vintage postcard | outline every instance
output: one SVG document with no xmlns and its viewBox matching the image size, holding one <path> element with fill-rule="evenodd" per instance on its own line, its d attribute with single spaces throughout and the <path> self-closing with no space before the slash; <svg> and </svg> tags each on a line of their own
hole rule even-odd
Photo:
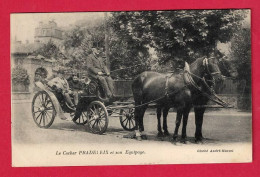
<svg viewBox="0 0 260 177">
<path fill-rule="evenodd" d="M 224 9 L 222 10 L 182 10 L 160 11 L 98 12 L 48 13 L 14 13 L 10 15 L 11 23 L 11 54 L 12 112 L 12 167 L 123 165 L 216 163 L 237 163 L 252 162 L 252 127 L 251 94 L 251 14 L 249 9 Z"/>
</svg>

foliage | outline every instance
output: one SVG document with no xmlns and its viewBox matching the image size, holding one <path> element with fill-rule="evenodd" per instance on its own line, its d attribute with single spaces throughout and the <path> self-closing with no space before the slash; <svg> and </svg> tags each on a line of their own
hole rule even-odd
<svg viewBox="0 0 260 177">
<path fill-rule="evenodd" d="M 231 41 L 231 55 L 232 59 L 236 65 L 238 73 L 238 77 L 240 80 L 244 80 L 246 81 L 245 93 L 251 93 L 251 40 L 250 29 L 248 28 L 244 28 L 236 33 Z"/>
<path fill-rule="evenodd" d="M 83 39 L 84 39 L 84 35 L 82 30 L 78 27 L 75 28 L 70 31 L 68 31 L 65 33 L 64 42 L 65 49 L 67 49 L 71 47 L 78 47 L 80 46 Z"/>
<path fill-rule="evenodd" d="M 47 41 L 49 42 L 47 44 L 43 44 L 45 45 L 34 52 L 34 53 L 38 55 L 41 55 L 47 58 L 53 58 L 57 59 L 60 55 L 60 53 L 61 53 L 59 48 L 51 41 Z"/>
<path fill-rule="evenodd" d="M 15 84 L 21 83 L 25 85 L 29 85 L 30 83 L 29 74 L 28 76 L 27 70 L 23 68 L 18 66 L 18 67 L 13 68 L 12 71 L 11 75 L 12 83 Z"/>
<path fill-rule="evenodd" d="M 113 77 L 119 77 L 124 79 L 128 78 L 132 78 L 138 74 L 146 70 L 150 70 L 152 65 L 157 62 L 160 65 L 166 65 L 170 62 L 175 67 L 183 67 L 184 61 L 191 62 L 196 58 L 209 55 L 216 47 L 217 42 L 225 42 L 230 41 L 234 32 L 240 28 L 241 22 L 245 16 L 245 11 L 241 10 L 179 10 L 177 11 L 149 11 L 127 12 L 113 12 L 107 20 L 108 27 L 106 30 L 104 22 L 99 22 L 94 25 L 88 25 L 85 23 L 67 31 L 64 43 L 66 55 L 71 60 L 65 65 L 75 69 L 86 69 L 87 58 L 91 51 L 92 46 L 98 47 L 104 51 L 105 41 L 105 34 L 109 35 L 109 58 L 111 65 L 111 71 L 132 66 L 139 65 L 127 70 L 122 70 L 113 73 Z M 157 57 L 155 62 L 151 54 L 150 49 L 154 50 Z"/>
<path fill-rule="evenodd" d="M 93 46 L 101 48 L 103 48 L 104 44 L 104 29 L 103 25 L 99 26 L 95 26 L 90 28 L 85 28 L 77 26 L 70 31 L 68 31 L 65 35 L 64 45 L 65 47 L 65 56 L 71 60 L 65 66 L 70 67 L 76 69 L 84 69 L 86 68 L 87 58 L 90 53 L 91 53 L 91 49 Z"/>
<path fill-rule="evenodd" d="M 110 59 L 111 65 L 111 70 L 122 69 L 120 72 L 116 72 L 112 75 L 119 77 L 117 78 L 126 79 L 131 79 L 137 75 L 138 74 L 146 70 L 150 70 L 150 53 L 149 55 L 148 47 L 144 45 L 139 41 L 134 39 L 133 36 L 129 35 L 122 30 L 118 30 L 120 31 L 111 31 L 109 42 Z M 126 68 L 133 66 L 137 66 L 127 69 Z"/>
<path fill-rule="evenodd" d="M 235 33 L 234 33 L 233 37 L 231 41 L 231 46 L 230 53 L 232 62 L 234 63 L 238 72 L 238 77 L 237 77 L 239 81 L 238 90 L 241 95 L 240 95 L 238 100 L 239 106 L 239 108 L 249 110 L 251 109 L 251 37 L 250 26 L 246 26 L 248 27 L 243 28 Z"/>
<path fill-rule="evenodd" d="M 130 47 L 136 48 L 148 51 L 148 46 L 155 48 L 156 51 L 159 58 L 159 63 L 164 63 L 169 60 L 173 60 L 177 63 L 184 64 L 183 60 L 190 62 L 196 57 L 207 55 L 216 48 L 217 41 L 226 42 L 230 40 L 234 31 L 236 31 L 240 26 L 240 22 L 245 16 L 244 11 L 238 10 L 191 10 L 187 11 L 182 10 L 178 11 L 151 11 L 129 12 L 117 12 L 113 13 L 113 21 L 112 25 L 115 31 L 118 31 L 119 38 L 127 41 L 127 45 Z"/>
</svg>

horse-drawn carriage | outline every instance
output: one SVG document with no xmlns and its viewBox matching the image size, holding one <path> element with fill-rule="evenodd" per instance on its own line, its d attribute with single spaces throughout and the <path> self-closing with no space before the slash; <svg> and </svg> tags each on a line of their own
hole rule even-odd
<svg viewBox="0 0 260 177">
<path fill-rule="evenodd" d="M 218 104 L 222 107 L 229 108 L 228 104 L 219 98 L 209 86 L 222 78 L 218 60 L 214 58 L 209 59 L 205 58 L 198 58 L 189 66 L 186 62 L 183 74 L 162 74 L 154 72 L 145 72 L 136 77 L 132 86 L 133 95 L 135 102 L 117 101 L 108 104 L 103 97 L 104 93 L 98 82 L 92 82 L 84 89 L 84 93 L 80 99 L 76 111 L 68 106 L 60 93 L 58 93 L 40 82 L 35 83 L 41 90 L 33 97 L 32 108 L 33 118 L 38 127 L 47 128 L 51 126 L 57 114 L 60 118 L 64 117 L 64 111 L 74 117 L 73 121 L 77 124 L 83 125 L 87 124 L 90 130 L 94 133 L 101 134 L 105 132 L 108 125 L 109 117 L 119 117 L 122 127 L 126 130 L 134 130 L 138 129 L 140 133 L 136 132 L 136 137 L 140 138 L 141 132 L 144 131 L 143 119 L 146 108 L 151 104 L 155 104 L 157 108 L 158 128 L 159 133 L 162 133 L 160 122 L 160 110 L 164 108 L 164 126 L 164 130 L 167 135 L 167 129 L 166 118 L 170 107 L 175 107 L 177 111 L 176 125 L 173 139 L 177 137 L 181 119 L 183 118 L 183 123 L 182 138 L 185 139 L 186 135 L 186 128 L 188 117 L 191 107 L 194 107 L 196 127 L 195 139 L 201 141 L 203 138 L 201 130 L 202 130 L 203 115 L 207 106 L 207 102 L 210 100 Z M 237 75 L 231 68 L 226 70 L 232 75 Z"/>
<path fill-rule="evenodd" d="M 109 119 L 109 117 L 118 117 L 122 126 L 125 130 L 134 130 L 135 126 L 134 119 L 134 112 L 133 108 L 129 107 L 131 104 L 131 102 L 122 102 L 122 100 L 129 98 L 120 97 L 117 99 L 121 101 L 116 101 L 112 103 L 107 102 L 104 96 L 104 92 L 102 88 L 98 82 L 93 80 L 88 84 L 86 84 L 81 94 L 78 105 L 76 108 L 76 110 L 69 106 L 64 97 L 62 93 L 58 90 L 54 88 L 43 82 L 35 82 L 35 84 L 39 90 L 34 96 L 32 102 L 32 113 L 33 119 L 37 126 L 41 128 L 49 128 L 53 123 L 56 116 L 60 117 L 62 119 L 67 119 L 68 116 L 70 116 L 73 122 L 78 125 L 86 125 L 93 133 L 98 134 L 103 134 L 107 130 Z M 75 115 L 77 117 L 75 120 Z"/>
</svg>

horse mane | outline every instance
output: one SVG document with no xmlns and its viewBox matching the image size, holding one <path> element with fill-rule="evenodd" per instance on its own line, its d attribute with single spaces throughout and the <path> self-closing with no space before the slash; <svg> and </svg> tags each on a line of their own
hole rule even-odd
<svg viewBox="0 0 260 177">
<path fill-rule="evenodd" d="M 192 67 L 194 67 L 194 65 L 198 65 L 199 62 L 203 62 L 201 61 L 205 58 L 203 57 L 199 57 L 201 58 L 198 58 L 193 62 L 189 65 Z"/>
</svg>

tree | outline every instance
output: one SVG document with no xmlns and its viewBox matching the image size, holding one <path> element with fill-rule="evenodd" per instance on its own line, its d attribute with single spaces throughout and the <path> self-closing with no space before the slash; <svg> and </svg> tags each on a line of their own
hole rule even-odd
<svg viewBox="0 0 260 177">
<path fill-rule="evenodd" d="M 251 105 L 251 77 L 251 37 L 250 28 L 245 28 L 241 30 L 234 34 L 234 36 L 231 41 L 231 57 L 236 66 L 238 73 L 238 78 L 240 82 L 240 86 L 239 90 L 243 92 L 242 94 L 246 96 L 246 97 L 242 98 L 243 108 L 248 109 L 250 109 Z M 248 100 L 247 96 L 250 96 Z M 241 83 L 245 83 L 243 84 L 241 86 Z"/>
<path fill-rule="evenodd" d="M 245 16 L 245 12 L 241 10 L 182 10 L 178 11 L 151 11 L 129 12 L 117 12 L 113 13 L 112 25 L 115 31 L 118 31 L 118 35 L 121 40 L 127 41 L 128 46 L 132 47 L 146 54 L 149 47 L 153 47 L 157 52 L 159 59 L 159 63 L 164 63 L 170 60 L 172 60 L 183 65 L 183 61 L 192 62 L 194 58 L 207 55 L 216 48 L 217 41 L 226 42 L 230 40 L 234 31 L 235 31 L 241 26 L 241 21 Z"/>
<path fill-rule="evenodd" d="M 87 28 L 85 27 L 76 26 L 76 27 L 68 31 L 65 35 L 64 43 L 65 49 L 65 53 L 66 57 L 70 60 L 65 66 L 70 67 L 76 69 L 86 69 L 87 59 L 88 56 L 91 52 L 91 48 L 94 47 L 102 48 L 103 50 L 105 36 L 104 33 L 104 25 L 100 24 L 99 26 L 92 26 Z"/>
<path fill-rule="evenodd" d="M 56 59 L 60 56 L 60 52 L 61 53 L 59 48 L 50 40 L 47 44 L 43 44 L 45 45 L 34 52 L 36 54 L 41 55 L 47 58 L 52 58 Z"/>
</svg>

